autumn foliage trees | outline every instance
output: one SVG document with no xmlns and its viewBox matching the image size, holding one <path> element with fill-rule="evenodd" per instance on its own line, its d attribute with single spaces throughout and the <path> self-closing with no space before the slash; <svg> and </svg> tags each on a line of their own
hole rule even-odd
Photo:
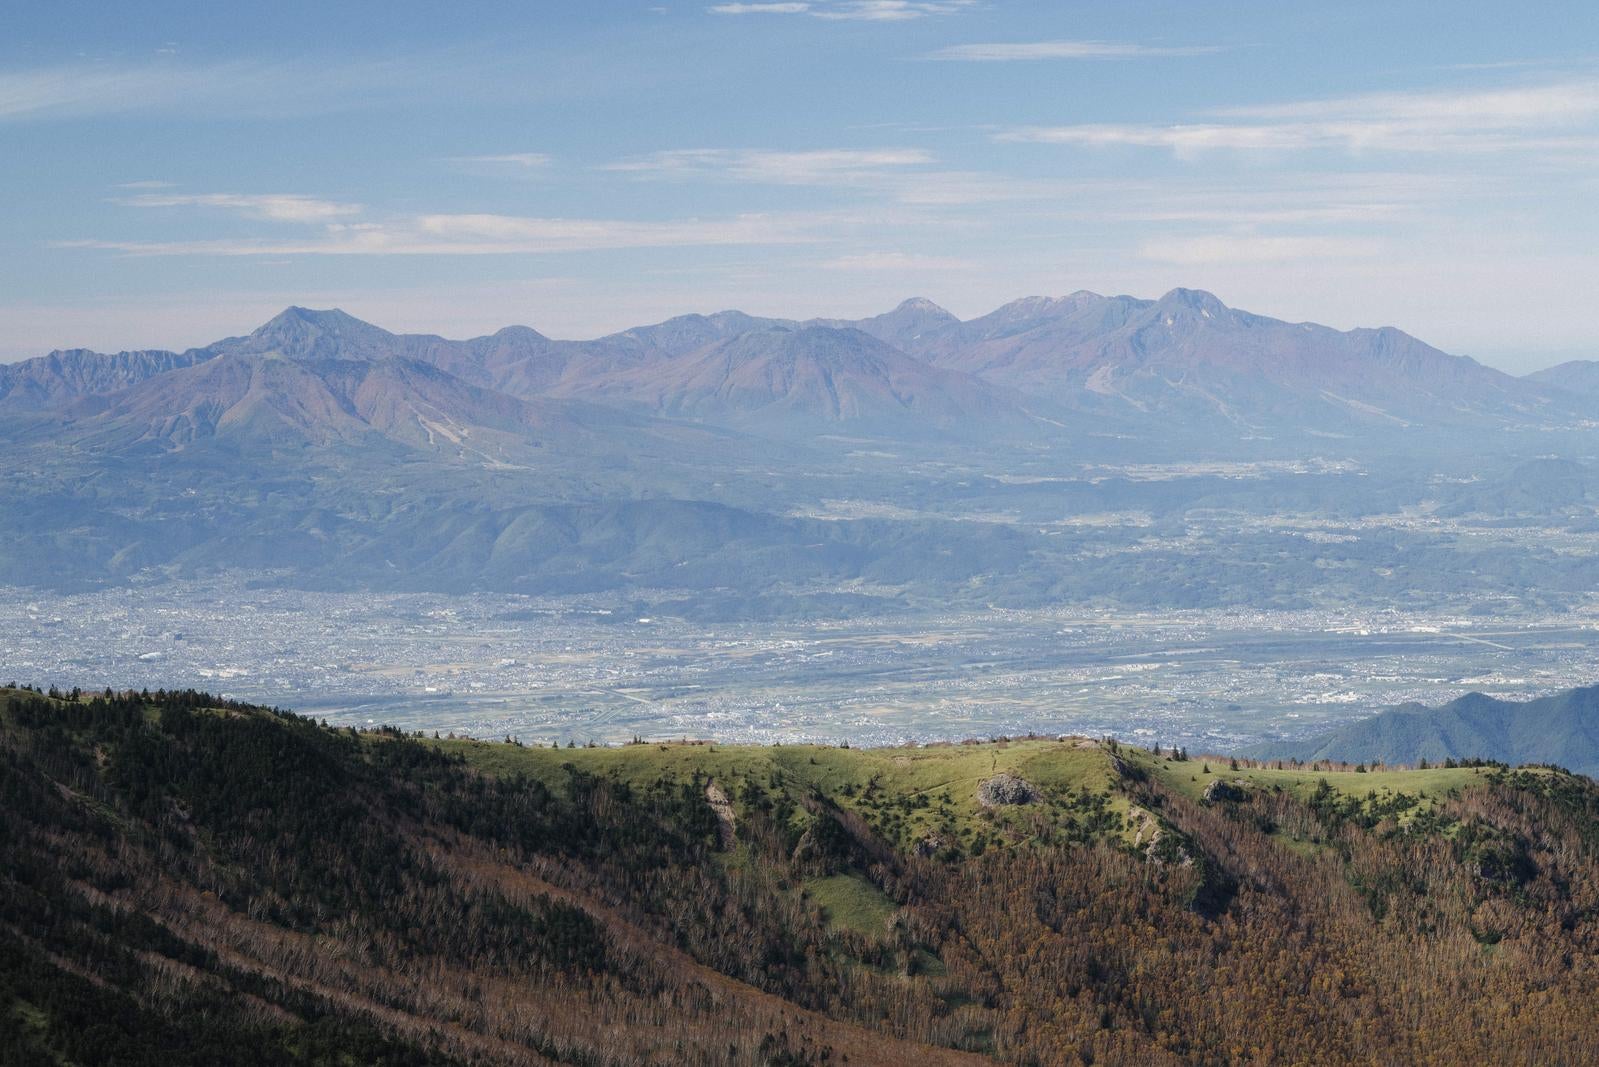
<svg viewBox="0 0 1599 1067">
<path fill-rule="evenodd" d="M 193 693 L 10 694 L 0 712 L 0 1063 L 861 1063 L 1007 1062 L 1020 1064 L 1593 1062 L 1599 1041 L 1599 788 L 1557 770 L 1483 770 L 1478 784 L 1424 805 L 1412 795 L 1239 786 L 1201 802 L 1157 761 L 1105 750 L 1110 788 L 1040 789 L 1012 820 L 989 820 L 980 834 L 909 849 L 894 836 L 908 810 L 948 810 L 947 791 L 910 798 L 803 788 L 776 775 L 725 783 L 737 826 L 730 848 L 699 770 L 625 782 L 570 763 L 555 780 L 479 773 L 456 756 L 393 731 L 362 735 Z M 810 892 L 841 877 L 882 903 L 881 927 L 839 924 Z"/>
</svg>

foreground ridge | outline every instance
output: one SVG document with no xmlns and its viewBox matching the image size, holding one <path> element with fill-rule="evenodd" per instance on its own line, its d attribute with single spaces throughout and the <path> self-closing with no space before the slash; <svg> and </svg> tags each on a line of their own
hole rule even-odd
<svg viewBox="0 0 1599 1067">
<path fill-rule="evenodd" d="M 733 1063 L 1189 1062 L 1579 1060 L 1599 1044 L 1599 1014 L 1589 993 L 1598 974 L 1599 791 L 1591 780 L 1552 769 L 1485 765 L 1424 770 L 1299 768 L 1133 748 L 1109 739 L 1026 739 L 889 749 L 642 743 L 617 748 L 547 749 L 336 728 L 194 692 L 55 694 L 0 692 L 0 996 L 6 1059 L 26 1062 Z"/>
</svg>

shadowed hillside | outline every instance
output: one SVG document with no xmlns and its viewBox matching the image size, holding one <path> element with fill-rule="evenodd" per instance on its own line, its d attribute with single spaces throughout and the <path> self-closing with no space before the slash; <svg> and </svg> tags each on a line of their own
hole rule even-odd
<svg viewBox="0 0 1599 1067">
<path fill-rule="evenodd" d="M 1599 957 L 1599 793 L 1590 781 L 1556 772 L 1475 768 L 1421 772 L 1280 770 L 1086 740 L 1024 740 L 885 750 L 642 743 L 614 749 L 549 749 L 343 730 L 194 693 L 61 695 L 9 691 L 0 705 L 0 1010 L 0 1059 L 23 1063 L 806 1064 L 1361 1062 L 1583 1062 L 1599 1043 L 1599 1015 L 1590 996 Z"/>
<path fill-rule="evenodd" d="M 1252 752 L 1266 757 L 1408 764 L 1467 759 L 1494 759 L 1502 762 L 1556 764 L 1587 775 L 1599 774 L 1599 687 L 1586 687 L 1527 702 L 1504 701 L 1474 692 L 1437 708 L 1407 704 L 1309 740 L 1261 745 Z"/>
</svg>

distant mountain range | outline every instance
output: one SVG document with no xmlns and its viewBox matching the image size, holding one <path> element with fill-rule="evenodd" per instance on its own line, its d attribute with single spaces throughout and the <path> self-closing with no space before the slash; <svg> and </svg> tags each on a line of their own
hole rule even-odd
<svg viewBox="0 0 1599 1067">
<path fill-rule="evenodd" d="M 937 365 L 967 372 L 988 381 L 1077 408 L 1131 416 L 1180 417 L 1193 423 L 1244 434 L 1281 431 L 1286 427 L 1341 433 L 1425 424 L 1512 423 L 1545 417 L 1551 401 L 1529 384 L 1462 357 L 1449 356 L 1393 328 L 1342 332 L 1309 323 L 1288 323 L 1232 309 L 1207 292 L 1177 289 L 1154 301 L 1081 292 L 1055 300 L 1036 298 L 1015 302 L 977 320 L 947 326 L 917 341 L 916 350 Z"/>
<path fill-rule="evenodd" d="M 737 333 L 680 355 L 627 367 L 583 381 L 566 383 L 560 394 L 631 407 L 665 416 L 703 418 L 769 432 L 794 419 L 802 429 L 820 422 L 858 425 L 878 434 L 957 429 L 962 419 L 991 423 L 1021 419 L 1022 413 L 990 386 L 969 375 L 933 367 L 856 328 L 773 324 Z"/>
<path fill-rule="evenodd" d="M 82 396 L 109 394 L 164 372 L 184 368 L 211 357 L 212 351 L 198 349 L 179 354 L 166 351 L 129 351 L 106 355 L 83 349 L 56 350 L 45 356 L 13 364 L 0 364 L 0 411 L 27 411 L 54 407 Z"/>
<path fill-rule="evenodd" d="M 861 320 L 759 318 L 736 311 L 688 315 L 590 340 L 557 340 L 520 325 L 468 340 L 390 332 L 339 311 L 291 307 L 250 333 L 182 352 L 61 352 L 0 368 L 0 582 L 96 585 L 140 573 L 271 567 L 315 586 L 544 590 L 662 589 L 713 599 L 738 616 L 776 603 L 809 612 L 794 589 L 809 582 L 820 603 L 1030 604 L 1096 596 L 1149 605 L 1304 604 L 1314 588 L 1375 591 L 1406 575 L 1432 592 L 1458 583 L 1441 569 L 1446 545 L 1413 551 L 1381 538 L 1284 544 L 1263 526 L 1248 549 L 1217 543 L 1195 558 L 1183 515 L 1325 510 L 1351 516 L 1424 502 L 1434 515 L 1540 513 L 1579 523 L 1599 497 L 1589 466 L 1532 458 L 1592 437 L 1594 400 L 1567 381 L 1513 378 L 1390 329 L 1342 331 L 1237 312 L 1205 292 L 1177 289 L 1156 301 L 1088 293 L 1022 299 L 968 322 L 921 298 Z M 1583 558 L 1478 557 L 1469 566 L 1497 591 L 1566 593 L 1593 586 Z M 1292 474 L 1306 457 L 1361 457 L 1386 477 L 1323 483 Z M 1181 470 L 1199 460 L 1223 466 L 1179 480 L 1106 479 L 1088 471 L 1095 464 Z M 1497 456 L 1435 480 L 1417 456 Z M 1132 515 L 1133 525 L 1069 526 L 1063 516 Z"/>
<path fill-rule="evenodd" d="M 1591 396 L 1599 394 L 1599 361 L 1587 360 L 1566 362 L 1528 375 L 1529 380 L 1569 392 Z"/>
<path fill-rule="evenodd" d="M 1474 692 L 1437 708 L 1410 703 L 1306 741 L 1260 745 L 1248 754 L 1267 758 L 1401 764 L 1414 764 L 1424 759 L 1435 764 L 1449 758 L 1486 758 L 1513 764 L 1552 763 L 1589 776 L 1599 775 L 1599 686 L 1568 690 L 1552 696 L 1524 702 L 1509 702 Z"/>
<path fill-rule="evenodd" d="M 1000 429 L 1104 425 L 1243 437 L 1304 432 L 1351 436 L 1419 428 L 1563 425 L 1583 416 L 1583 369 L 1576 364 L 1520 379 L 1435 349 L 1393 328 L 1342 332 L 1308 323 L 1290 323 L 1231 309 L 1207 292 L 1177 289 L 1156 301 L 1080 292 L 1061 298 L 1026 297 L 965 323 L 928 300 L 910 299 L 892 311 L 866 319 L 791 321 L 727 312 L 685 316 L 589 341 L 559 341 L 522 326 L 461 342 L 430 335 L 396 335 L 337 311 L 290 308 L 251 334 L 180 353 L 63 351 L 0 369 L 0 411 L 27 412 L 112 393 L 222 356 L 370 362 L 402 360 L 428 364 L 471 385 L 522 399 L 582 399 L 651 414 L 723 424 L 771 434 L 803 433 L 831 423 L 890 436 L 972 428 L 975 420 Z"/>
<path fill-rule="evenodd" d="M 386 354 L 367 359 L 315 354 L 290 359 L 274 350 L 259 353 L 240 348 L 149 378 L 112 393 L 80 396 L 26 426 L 23 441 L 54 440 L 84 450 L 120 453 L 155 448 L 178 450 L 206 442 L 265 456 L 275 451 L 338 446 L 371 450 L 392 448 L 447 456 L 492 467 L 510 466 L 559 453 L 596 458 L 640 445 L 634 438 L 656 432 L 671 438 L 678 449 L 700 437 L 707 448 L 715 437 L 695 428 L 665 424 L 607 408 L 567 401 L 514 397 L 470 384 L 424 361 Z"/>
</svg>

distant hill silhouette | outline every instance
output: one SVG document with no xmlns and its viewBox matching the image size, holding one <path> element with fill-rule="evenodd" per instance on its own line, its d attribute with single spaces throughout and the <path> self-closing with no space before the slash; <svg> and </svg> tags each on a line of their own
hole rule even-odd
<svg viewBox="0 0 1599 1067">
<path fill-rule="evenodd" d="M 1513 764 L 1552 763 L 1591 776 L 1599 773 L 1599 686 L 1578 688 L 1526 702 L 1509 702 L 1473 692 L 1438 708 L 1407 704 L 1307 741 L 1266 744 L 1250 750 L 1250 754 L 1268 758 L 1412 764 L 1424 759 L 1436 764 L 1447 758 L 1486 758 Z"/>
<path fill-rule="evenodd" d="M 889 312 L 859 320 L 762 318 L 735 311 L 686 315 L 587 341 L 555 340 L 522 325 L 460 342 L 432 335 L 396 335 L 337 310 L 287 309 L 255 331 L 185 352 L 95 353 L 73 349 L 0 369 L 0 410 L 31 411 L 109 392 L 222 355 L 370 361 L 397 358 L 430 363 L 473 385 L 521 397 L 583 397 L 666 414 L 789 429 L 796 418 L 850 422 L 894 432 L 987 420 L 1013 422 L 1018 404 L 1075 427 L 1082 419 L 1101 420 L 1113 432 L 1235 436 L 1326 434 L 1352 438 L 1437 428 L 1563 427 L 1586 418 L 1595 365 L 1569 364 L 1520 379 L 1436 349 L 1394 328 L 1340 331 L 1310 323 L 1290 323 L 1230 308 L 1208 292 L 1177 288 L 1156 301 L 1082 291 L 1058 298 L 1028 296 L 965 323 L 925 298 L 907 300 Z"/>
</svg>

